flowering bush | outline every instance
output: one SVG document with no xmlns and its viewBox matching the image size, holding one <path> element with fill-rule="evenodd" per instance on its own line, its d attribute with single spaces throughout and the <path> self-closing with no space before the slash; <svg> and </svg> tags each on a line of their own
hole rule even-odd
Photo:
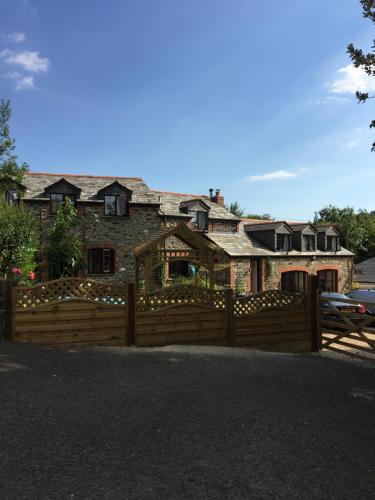
<svg viewBox="0 0 375 500">
<path fill-rule="evenodd" d="M 13 280 L 20 284 L 24 284 L 28 285 L 33 283 L 36 279 L 36 273 L 33 271 L 27 271 L 27 269 L 23 272 L 20 268 L 16 267 L 15 267 L 11 269 L 12 273 L 12 276 Z"/>
</svg>

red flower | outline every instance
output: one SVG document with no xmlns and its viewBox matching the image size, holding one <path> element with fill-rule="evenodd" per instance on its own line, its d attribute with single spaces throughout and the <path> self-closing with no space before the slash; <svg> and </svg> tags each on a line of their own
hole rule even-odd
<svg viewBox="0 0 375 500">
<path fill-rule="evenodd" d="M 34 281 L 36 278 L 36 273 L 32 271 L 30 271 L 27 276 L 27 277 L 30 281 Z"/>
<path fill-rule="evenodd" d="M 12 273 L 16 275 L 20 275 L 18 276 L 22 275 L 22 273 L 21 269 L 20 269 L 16 267 L 12 269 Z"/>
</svg>

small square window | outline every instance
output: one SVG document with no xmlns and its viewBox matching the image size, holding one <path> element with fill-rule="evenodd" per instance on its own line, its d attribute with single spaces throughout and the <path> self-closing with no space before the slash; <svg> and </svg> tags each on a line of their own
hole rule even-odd
<svg viewBox="0 0 375 500">
<path fill-rule="evenodd" d="M 306 251 L 315 251 L 316 249 L 315 240 L 315 236 L 313 235 L 304 235 L 303 238 L 303 250 Z"/>
<path fill-rule="evenodd" d="M 115 195 L 106 195 L 104 198 L 104 211 L 105 215 L 114 216 L 118 214 L 117 207 L 117 196 Z"/>
<path fill-rule="evenodd" d="M 277 243 L 276 250 L 285 252 L 291 250 L 291 235 L 287 234 L 278 234 L 277 237 Z"/>
<path fill-rule="evenodd" d="M 59 206 L 63 203 L 64 199 L 64 195 L 63 194 L 55 193 L 51 193 L 50 198 L 50 213 L 52 214 L 56 214 Z"/>
<path fill-rule="evenodd" d="M 16 204 L 19 202 L 19 198 L 18 193 L 16 190 L 8 190 L 6 193 L 6 202 L 9 204 Z"/>
<path fill-rule="evenodd" d="M 113 249 L 103 248 L 93 248 L 88 250 L 88 274 L 110 274 L 114 273 L 115 265 L 115 253 Z"/>
</svg>

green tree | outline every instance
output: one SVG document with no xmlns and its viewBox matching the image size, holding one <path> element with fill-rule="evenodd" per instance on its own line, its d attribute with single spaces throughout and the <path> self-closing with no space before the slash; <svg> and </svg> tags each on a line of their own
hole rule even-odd
<svg viewBox="0 0 375 500">
<path fill-rule="evenodd" d="M 230 203 L 230 206 L 226 205 L 225 208 L 234 215 L 238 217 L 242 217 L 244 214 L 244 210 L 237 201 Z"/>
<path fill-rule="evenodd" d="M 0 204 L 0 276 L 5 278 L 11 276 L 13 268 L 19 268 L 22 272 L 23 276 L 27 276 L 27 272 L 35 270 L 35 253 L 37 249 L 38 235 L 37 222 L 31 212 L 24 207 L 22 203 L 20 205 L 14 204 L 9 205 L 2 201 Z"/>
<path fill-rule="evenodd" d="M 2 100 L 0 107 L 0 179 L 9 179 L 21 183 L 23 176 L 28 170 L 28 166 L 26 163 L 18 164 L 17 157 L 14 153 L 15 149 L 15 140 L 10 135 L 9 126 L 9 122 L 11 115 L 11 108 L 9 100 Z"/>
<path fill-rule="evenodd" d="M 366 53 L 361 49 L 356 48 L 351 42 L 347 47 L 347 51 L 355 67 L 363 69 L 368 76 L 375 76 L 375 41 L 374 39 L 371 52 Z M 359 0 L 362 7 L 362 13 L 364 17 L 375 23 L 375 0 Z M 370 98 L 374 98 L 375 96 L 371 96 L 366 92 L 357 91 L 356 96 L 359 103 L 364 103 Z M 372 120 L 370 124 L 370 128 L 375 128 L 375 120 Z M 373 142 L 371 151 L 375 152 L 375 142 Z"/>
<path fill-rule="evenodd" d="M 274 220 L 274 218 L 269 214 L 260 214 L 262 215 L 256 214 L 246 214 L 246 218 L 252 219 L 265 220 Z"/>
<path fill-rule="evenodd" d="M 370 257 L 375 256 L 375 214 L 367 212 L 366 210 L 360 210 L 357 212 L 351 207 L 340 208 L 331 205 L 325 207 L 315 214 L 314 221 L 316 224 L 323 223 L 333 223 L 339 232 L 343 246 L 356 254 L 356 260 L 363 260 Z"/>
<path fill-rule="evenodd" d="M 78 236 L 78 231 L 82 221 L 78 218 L 76 208 L 68 197 L 58 208 L 54 222 L 48 234 L 47 256 L 49 268 L 50 278 L 54 279 L 66 276 L 74 276 L 83 265 L 82 250 L 82 243 Z"/>
</svg>

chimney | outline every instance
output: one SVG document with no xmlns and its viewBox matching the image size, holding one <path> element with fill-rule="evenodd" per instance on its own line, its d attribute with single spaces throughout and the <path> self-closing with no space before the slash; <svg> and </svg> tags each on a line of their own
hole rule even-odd
<svg viewBox="0 0 375 500">
<path fill-rule="evenodd" d="M 220 189 L 216 189 L 215 196 L 212 196 L 211 201 L 212 201 L 223 207 L 224 207 L 224 198 L 220 193 Z"/>
<path fill-rule="evenodd" d="M 209 190 L 209 197 L 211 201 L 213 198 L 213 194 L 214 190 L 215 189 L 211 188 Z"/>
</svg>

